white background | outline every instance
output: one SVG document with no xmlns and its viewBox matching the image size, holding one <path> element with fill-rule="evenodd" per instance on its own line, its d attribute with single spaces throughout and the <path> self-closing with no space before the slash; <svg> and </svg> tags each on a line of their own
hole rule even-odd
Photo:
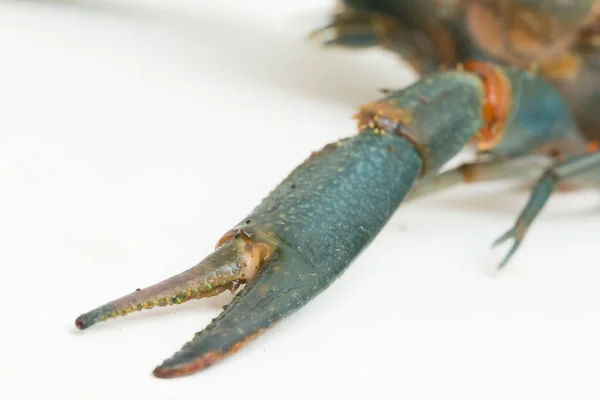
<svg viewBox="0 0 600 400">
<path fill-rule="evenodd" d="M 332 5 L 329 1 L 143 0 L 2 1 L 0 5 L 0 254 L 3 312 L 0 346 L 0 399 L 55 395 L 62 399 L 157 398 L 344 398 L 355 396 L 406 399 L 519 399 L 544 398 L 597 399 L 600 394 L 600 264 L 598 255 L 599 197 L 593 192 L 558 194 L 551 201 L 511 264 L 499 273 L 494 269 L 506 249 L 490 251 L 490 243 L 512 224 L 528 194 L 513 183 L 465 187 L 401 208 L 378 238 L 337 283 L 309 305 L 234 356 L 195 376 L 176 380 L 158 380 L 149 373 L 217 315 L 231 295 L 145 312 L 78 332 L 72 323 L 81 312 L 186 269 L 210 252 L 220 235 L 246 215 L 291 169 L 324 144 L 355 133 L 354 122 L 349 119 L 356 105 L 378 98 L 377 88 L 405 86 L 413 77 L 394 57 L 376 52 L 325 51 L 305 40 L 306 32 L 323 22 Z"/>
</svg>

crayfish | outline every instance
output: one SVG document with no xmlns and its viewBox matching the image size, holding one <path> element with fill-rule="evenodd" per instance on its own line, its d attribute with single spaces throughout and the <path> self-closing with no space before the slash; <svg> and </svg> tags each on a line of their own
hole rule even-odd
<svg viewBox="0 0 600 400">
<path fill-rule="evenodd" d="M 360 106 L 355 116 L 358 134 L 325 146 L 302 163 L 253 210 L 219 240 L 214 252 L 189 270 L 150 287 L 142 289 L 83 314 L 76 321 L 77 328 L 86 329 L 99 322 L 138 311 L 217 295 L 229 289 L 238 293 L 222 313 L 173 356 L 154 370 L 154 376 L 164 378 L 187 375 L 213 365 L 307 303 L 333 283 L 374 239 L 403 201 L 411 201 L 464 182 L 480 182 L 511 178 L 537 178 L 527 204 L 512 227 L 495 244 L 512 241 L 512 246 L 500 266 L 504 266 L 521 244 L 530 227 L 553 192 L 564 183 L 581 187 L 600 185 L 600 113 L 596 112 L 600 101 L 600 0 L 346 0 L 339 2 L 328 25 L 313 32 L 309 37 L 327 47 L 369 48 L 380 47 L 397 54 L 412 66 L 421 78 L 406 88 L 384 91 L 380 98 Z M 476 160 L 444 171 L 445 164 L 466 148 L 476 149 Z"/>
</svg>

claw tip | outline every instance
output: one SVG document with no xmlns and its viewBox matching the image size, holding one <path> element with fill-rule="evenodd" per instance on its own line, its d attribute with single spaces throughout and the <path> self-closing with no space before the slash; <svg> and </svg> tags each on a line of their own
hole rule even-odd
<svg viewBox="0 0 600 400">
<path fill-rule="evenodd" d="M 168 360 L 160 366 L 154 369 L 153 375 L 158 378 L 176 378 L 192 374 L 202 370 L 221 360 L 223 358 L 221 354 L 216 352 L 208 352 L 186 363 L 182 364 L 168 365 L 171 364 Z"/>
<path fill-rule="evenodd" d="M 75 323 L 76 327 L 81 330 L 82 330 L 88 327 L 87 326 L 84 322 L 83 316 L 79 316 L 76 320 Z"/>
</svg>

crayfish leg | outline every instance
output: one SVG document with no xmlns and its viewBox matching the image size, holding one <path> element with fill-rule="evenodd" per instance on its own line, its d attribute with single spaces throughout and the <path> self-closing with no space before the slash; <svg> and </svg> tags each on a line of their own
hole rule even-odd
<svg viewBox="0 0 600 400">
<path fill-rule="evenodd" d="M 593 175 L 597 181 L 600 174 L 600 152 L 590 154 L 571 157 L 565 161 L 548 168 L 533 188 L 529 199 L 526 205 L 511 229 L 504 234 L 493 243 L 494 248 L 508 240 L 513 239 L 513 243 L 508 253 L 499 265 L 499 269 L 505 266 L 519 248 L 527 233 L 530 227 L 549 199 L 555 189 L 563 180 L 572 179 L 582 179 L 591 182 L 590 175 Z"/>
<path fill-rule="evenodd" d="M 332 22 L 327 25 L 313 31 L 309 35 L 309 39 L 325 46 L 337 46 L 353 48 L 365 48 L 377 46 L 381 43 L 377 31 L 383 32 L 383 20 L 377 22 L 371 14 L 366 12 L 342 12 L 334 17 Z M 380 28 L 377 27 L 381 24 Z"/>
<path fill-rule="evenodd" d="M 309 33 L 309 39 L 328 47 L 341 47 L 355 49 L 361 49 L 375 47 L 380 47 L 393 52 L 405 60 L 420 74 L 431 73 L 435 71 L 440 64 L 435 53 L 421 45 L 415 36 L 423 36 L 415 34 L 414 27 L 405 26 L 403 21 L 387 11 L 381 10 L 364 9 L 345 4 L 335 13 L 330 23 Z M 409 6 L 412 13 L 424 13 L 419 7 Z M 447 32 L 440 30 L 447 35 Z M 446 36 L 440 33 L 440 36 Z"/>
<path fill-rule="evenodd" d="M 426 178 L 416 184 L 414 189 L 407 198 L 406 201 L 412 201 L 442 192 L 461 184 L 470 184 L 494 181 L 508 179 L 523 179 L 530 178 L 537 179 L 552 163 L 552 158 L 540 155 L 529 155 L 525 156 L 512 158 L 461 164 L 457 167 L 443 172 L 437 175 Z"/>
</svg>

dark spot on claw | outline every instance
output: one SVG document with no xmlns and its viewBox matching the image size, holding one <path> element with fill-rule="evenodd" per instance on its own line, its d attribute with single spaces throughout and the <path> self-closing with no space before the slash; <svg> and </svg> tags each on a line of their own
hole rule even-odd
<svg viewBox="0 0 600 400">
<path fill-rule="evenodd" d="M 250 224 L 251 222 L 251 220 L 249 219 L 245 221 L 246 224 Z"/>
<path fill-rule="evenodd" d="M 295 189 L 296 187 L 295 183 L 294 185 L 293 183 L 291 186 L 292 189 Z"/>
<path fill-rule="evenodd" d="M 142 289 L 138 288 L 134 291 L 138 292 L 141 291 L 141 290 Z"/>
</svg>

